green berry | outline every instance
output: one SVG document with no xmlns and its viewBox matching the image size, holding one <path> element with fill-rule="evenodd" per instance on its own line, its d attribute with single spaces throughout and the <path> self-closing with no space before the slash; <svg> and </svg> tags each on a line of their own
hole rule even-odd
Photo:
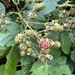
<svg viewBox="0 0 75 75">
<path fill-rule="evenodd" d="M 14 39 L 16 43 L 19 43 L 23 42 L 23 34 L 19 33 L 21 34 L 16 35 L 15 39 Z"/>
<path fill-rule="evenodd" d="M 20 50 L 26 50 L 27 48 L 26 44 L 22 43 L 19 45 Z"/>
<path fill-rule="evenodd" d="M 5 24 L 8 25 L 11 23 L 9 22 L 11 21 L 5 20 Z"/>
<path fill-rule="evenodd" d="M 38 3 L 34 8 L 34 10 L 38 12 L 44 9 L 45 8 L 45 4 L 43 3 Z"/>
<path fill-rule="evenodd" d="M 59 32 L 60 32 L 64 30 L 63 27 L 64 26 L 62 26 L 57 23 L 54 25 L 54 31 Z"/>
<path fill-rule="evenodd" d="M 61 43 L 59 41 L 55 41 L 54 44 L 55 49 L 56 48 L 60 48 L 61 47 Z"/>
<path fill-rule="evenodd" d="M 1 18 L 4 18 L 5 16 L 4 12 L 1 16 Z"/>
<path fill-rule="evenodd" d="M 26 55 L 25 51 L 22 51 L 20 52 L 21 56 L 25 56 Z"/>
<path fill-rule="evenodd" d="M 25 30 L 26 36 L 31 37 L 33 36 L 33 34 L 32 30 L 27 30 L 26 31 Z"/>
<path fill-rule="evenodd" d="M 1 25 L 1 29 L 4 31 L 8 30 L 7 29 L 5 25 Z"/>
<path fill-rule="evenodd" d="M 36 57 L 38 55 L 33 51 L 31 54 L 32 57 Z"/>
<path fill-rule="evenodd" d="M 34 13 L 30 12 L 30 14 L 28 15 L 30 19 L 31 20 L 35 20 L 37 17 L 38 16 Z"/>
<path fill-rule="evenodd" d="M 29 53 L 33 52 L 32 51 L 32 48 L 28 48 L 27 51 Z"/>
</svg>

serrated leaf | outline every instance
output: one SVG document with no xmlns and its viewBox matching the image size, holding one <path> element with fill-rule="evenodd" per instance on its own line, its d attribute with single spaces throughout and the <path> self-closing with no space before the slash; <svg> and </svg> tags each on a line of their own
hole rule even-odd
<svg viewBox="0 0 75 75">
<path fill-rule="evenodd" d="M 50 50 L 50 54 L 54 57 L 52 58 L 57 58 L 61 56 L 61 50 L 57 48 L 56 50 L 54 47 L 51 47 Z"/>
<path fill-rule="evenodd" d="M 53 61 L 49 61 L 50 66 L 51 65 L 55 65 L 55 66 L 59 65 L 66 64 L 66 57 L 63 56 L 58 58 L 51 60 Z"/>
<path fill-rule="evenodd" d="M 21 74 L 19 75 L 30 75 L 30 70 L 32 66 L 31 63 L 32 63 L 34 59 L 33 58 L 29 56 L 26 56 L 22 58 L 21 59 L 20 61 L 23 66 L 19 73 Z"/>
<path fill-rule="evenodd" d="M 39 75 L 37 74 L 42 75 L 48 75 L 48 64 L 46 64 L 39 67 L 40 68 L 35 69 L 31 75 Z"/>
<path fill-rule="evenodd" d="M 75 43 L 75 38 L 72 33 L 69 33 L 71 42 L 74 43 Z"/>
<path fill-rule="evenodd" d="M 65 54 L 69 54 L 70 52 L 70 38 L 68 33 L 67 32 L 63 32 L 62 34 L 61 32 L 60 40 L 61 44 L 61 48 L 62 50 Z"/>
<path fill-rule="evenodd" d="M 16 35 L 22 31 L 22 27 L 16 23 L 12 22 L 8 27 L 7 25 L 7 32 L 4 33 L 0 33 L 0 46 L 5 46 L 6 45 L 8 47 L 13 46 L 15 44 L 14 39 Z"/>
<path fill-rule="evenodd" d="M 49 68 L 50 75 L 65 75 L 63 74 L 67 75 L 71 75 L 71 72 L 69 68 L 66 64 L 62 65 L 59 65 L 58 67 L 58 65 L 54 67 Z"/>
<path fill-rule="evenodd" d="M 75 50 L 71 51 L 71 61 L 72 59 L 75 63 Z"/>
<path fill-rule="evenodd" d="M 14 75 L 14 73 L 16 70 L 17 64 L 18 64 L 20 59 L 19 50 L 17 47 L 17 45 L 14 45 L 7 56 L 7 61 L 5 65 L 5 68 L 6 72 L 5 70 L 5 75 L 11 75 L 9 74 Z"/>
<path fill-rule="evenodd" d="M 4 5 L 0 2 L 0 15 L 5 13 L 5 9 Z"/>
<path fill-rule="evenodd" d="M 49 32 L 51 33 L 50 36 L 51 39 L 55 41 L 58 40 L 59 40 L 59 33 L 53 31 Z"/>
<path fill-rule="evenodd" d="M 38 60 L 38 61 L 35 62 L 32 67 L 30 71 L 33 71 L 41 66 L 42 66 L 42 62 Z"/>
<path fill-rule="evenodd" d="M 5 65 L 1 65 L 0 68 L 0 75 L 5 75 Z"/>
</svg>

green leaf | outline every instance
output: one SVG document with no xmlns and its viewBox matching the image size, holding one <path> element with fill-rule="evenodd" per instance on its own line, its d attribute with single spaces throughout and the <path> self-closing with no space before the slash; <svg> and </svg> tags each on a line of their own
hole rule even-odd
<svg viewBox="0 0 75 75">
<path fill-rule="evenodd" d="M 5 9 L 4 5 L 0 2 L 0 15 L 5 13 Z"/>
<path fill-rule="evenodd" d="M 22 31 L 22 27 L 16 23 L 12 22 L 11 23 L 8 27 L 7 25 L 7 32 L 3 33 L 0 33 L 0 46 L 5 46 L 6 45 L 8 47 L 13 46 L 15 44 L 14 39 L 16 35 Z"/>
<path fill-rule="evenodd" d="M 63 74 L 67 75 L 71 75 L 71 72 L 69 68 L 66 64 L 62 65 L 61 65 L 49 68 L 50 75 L 63 75 Z"/>
<path fill-rule="evenodd" d="M 57 2 L 61 0 L 43 0 L 43 3 L 45 3 L 45 8 L 42 10 L 38 12 L 36 12 L 37 16 L 37 19 L 42 20 L 42 19 L 45 20 L 45 16 L 44 18 L 45 15 L 51 13 L 54 9 L 55 11 L 56 5 L 57 7 Z M 35 2 L 32 3 L 27 6 L 27 9 L 32 10 L 30 9 L 34 9 L 32 8 L 37 5 L 36 4 Z"/>
<path fill-rule="evenodd" d="M 63 56 L 58 58 L 51 60 L 53 61 L 49 61 L 49 64 L 55 66 L 59 65 L 66 64 L 66 57 Z"/>
<path fill-rule="evenodd" d="M 32 66 L 33 65 L 31 65 L 34 59 L 33 58 L 29 56 L 26 56 L 22 58 L 21 59 L 20 61 L 23 66 L 20 72 L 19 71 L 20 75 L 22 74 L 23 75 L 30 75 L 30 70 Z"/>
<path fill-rule="evenodd" d="M 46 64 L 39 67 L 40 68 L 35 69 L 31 75 L 39 75 L 37 74 L 42 75 L 48 75 L 48 64 Z"/>
<path fill-rule="evenodd" d="M 66 74 L 67 75 L 71 75 L 71 72 L 68 66 L 67 64 L 66 66 L 66 58 L 64 57 L 60 57 L 55 59 L 54 59 L 51 61 L 49 61 L 49 68 L 48 73 L 51 75 L 61 75 Z"/>
<path fill-rule="evenodd" d="M 70 39 L 72 43 L 75 43 L 75 38 L 72 33 L 69 33 Z"/>
<path fill-rule="evenodd" d="M 38 61 L 35 62 L 32 67 L 30 71 L 33 71 L 41 66 L 42 66 L 42 62 L 38 60 Z"/>
<path fill-rule="evenodd" d="M 19 50 L 17 47 L 17 45 L 14 45 L 7 56 L 7 61 L 5 65 L 5 70 L 6 68 L 5 75 L 11 75 L 9 74 L 14 75 L 14 73 L 16 70 L 17 65 L 20 59 Z"/>
<path fill-rule="evenodd" d="M 59 33 L 52 31 L 50 31 L 51 35 L 50 33 L 50 38 L 55 41 L 58 40 L 59 40 Z"/>
<path fill-rule="evenodd" d="M 75 50 L 71 51 L 71 61 L 72 59 L 75 63 Z"/>
<path fill-rule="evenodd" d="M 50 50 L 50 54 L 54 57 L 52 58 L 57 58 L 61 56 L 61 50 L 57 48 L 56 50 L 54 47 L 51 47 Z"/>
<path fill-rule="evenodd" d="M 61 32 L 60 40 L 61 44 L 61 48 L 62 50 L 65 54 L 69 54 L 70 52 L 70 38 L 68 33 L 67 32 L 63 32 L 62 34 Z"/>
<path fill-rule="evenodd" d="M 5 75 L 5 65 L 1 65 L 0 68 L 0 75 Z"/>
</svg>

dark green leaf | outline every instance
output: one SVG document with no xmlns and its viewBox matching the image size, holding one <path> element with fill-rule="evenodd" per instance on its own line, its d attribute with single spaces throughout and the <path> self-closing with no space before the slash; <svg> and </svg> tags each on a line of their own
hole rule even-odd
<svg viewBox="0 0 75 75">
<path fill-rule="evenodd" d="M 0 46 L 5 46 L 6 45 L 8 47 L 13 46 L 15 44 L 14 39 L 16 35 L 22 31 L 22 27 L 17 24 L 18 23 L 10 22 L 12 23 L 8 26 L 7 27 L 7 32 L 5 33 L 0 33 Z"/>
<path fill-rule="evenodd" d="M 74 50 L 72 51 L 71 52 L 71 58 L 75 63 L 75 50 Z"/>
<path fill-rule="evenodd" d="M 61 48 L 62 50 L 65 54 L 69 54 L 70 52 L 70 38 L 68 33 L 67 32 L 63 32 L 62 34 L 61 32 L 60 40 L 61 44 Z"/>
</svg>

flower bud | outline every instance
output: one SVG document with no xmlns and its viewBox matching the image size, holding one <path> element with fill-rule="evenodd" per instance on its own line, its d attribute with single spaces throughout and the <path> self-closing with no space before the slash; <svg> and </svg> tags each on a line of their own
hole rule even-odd
<svg viewBox="0 0 75 75">
<path fill-rule="evenodd" d="M 42 34 L 38 33 L 40 34 L 37 34 L 37 37 L 40 38 L 42 37 Z"/>
<path fill-rule="evenodd" d="M 49 54 L 45 55 L 46 58 L 50 60 L 54 59 L 53 58 L 53 56 Z"/>
</svg>

